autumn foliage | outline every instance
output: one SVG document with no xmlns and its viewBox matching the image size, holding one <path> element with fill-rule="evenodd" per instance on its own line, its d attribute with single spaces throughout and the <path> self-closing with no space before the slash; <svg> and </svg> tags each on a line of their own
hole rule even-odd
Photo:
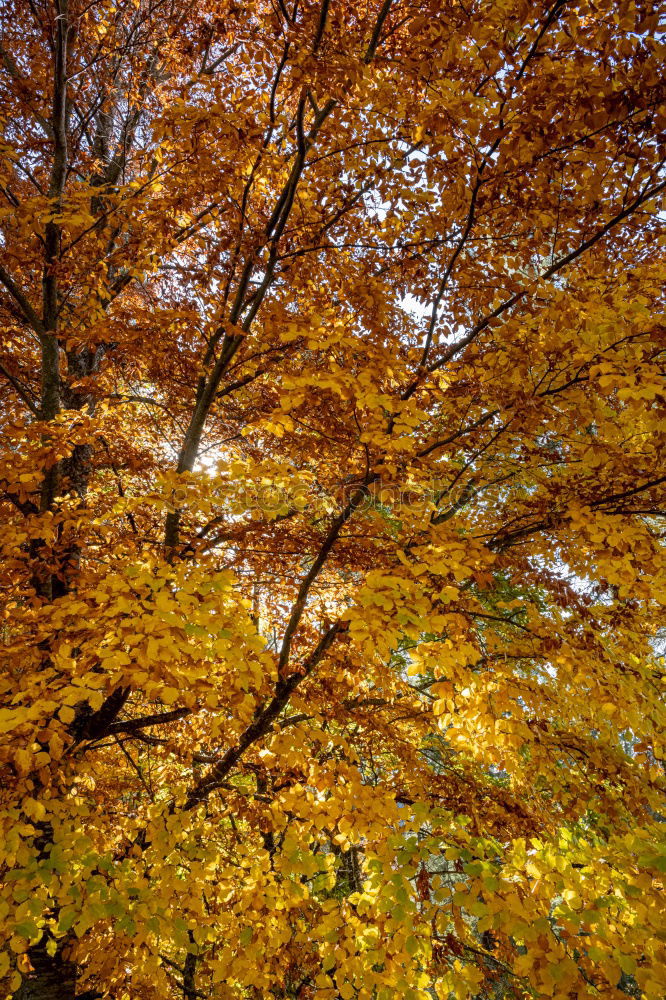
<svg viewBox="0 0 666 1000">
<path fill-rule="evenodd" d="M 665 418 L 664 366 L 664 38 L 649 0 L 3 0 L 0 52 L 0 516 L 0 995 L 18 1000 L 411 1000 L 663 997 L 666 993 L 664 788 Z"/>
</svg>

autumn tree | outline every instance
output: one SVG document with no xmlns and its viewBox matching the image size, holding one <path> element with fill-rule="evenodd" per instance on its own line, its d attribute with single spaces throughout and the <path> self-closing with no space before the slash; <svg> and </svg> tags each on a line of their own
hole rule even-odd
<svg viewBox="0 0 666 1000">
<path fill-rule="evenodd" d="M 664 381 L 663 267 L 664 41 L 651 0 L 125 0 L 5 0 L 1 14 L 0 315 L 0 582 L 3 614 L 0 665 L 0 992 L 17 1000 L 286 1000 L 664 997 L 666 986 L 663 926 L 665 670 L 657 639 L 664 622 Z"/>
</svg>

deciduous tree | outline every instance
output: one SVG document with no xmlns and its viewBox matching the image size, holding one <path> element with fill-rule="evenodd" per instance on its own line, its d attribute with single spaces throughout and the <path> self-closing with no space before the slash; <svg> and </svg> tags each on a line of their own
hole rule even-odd
<svg viewBox="0 0 666 1000">
<path fill-rule="evenodd" d="M 664 665 L 659 646 L 664 600 L 663 190 L 663 41 L 650 0 L 246 0 L 5 0 L 0 55 L 3 102 L 0 179 L 0 470 L 1 704 L 0 990 L 20 1000 L 208 1000 L 547 997 L 664 997 Z"/>
</svg>

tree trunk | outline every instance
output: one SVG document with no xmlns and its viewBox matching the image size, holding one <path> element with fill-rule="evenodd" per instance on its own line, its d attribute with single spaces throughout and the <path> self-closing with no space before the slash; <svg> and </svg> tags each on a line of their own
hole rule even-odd
<svg viewBox="0 0 666 1000">
<path fill-rule="evenodd" d="M 28 954 L 33 970 L 24 977 L 22 984 L 15 996 L 15 1000 L 73 1000 L 76 996 L 76 984 L 77 972 L 75 963 L 63 959 L 61 947 L 51 957 L 46 950 L 46 939 L 42 940 L 29 950 Z"/>
</svg>

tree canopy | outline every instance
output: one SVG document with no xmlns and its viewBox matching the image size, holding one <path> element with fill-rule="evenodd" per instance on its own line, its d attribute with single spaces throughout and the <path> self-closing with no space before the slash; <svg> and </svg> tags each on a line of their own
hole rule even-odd
<svg viewBox="0 0 666 1000">
<path fill-rule="evenodd" d="M 666 992 L 663 649 L 666 396 L 664 389 L 664 37 L 648 0 L 3 0 L 1 40 L 0 285 L 0 583 L 3 613 L 0 652 L 0 992 L 17 1000 L 419 1000 L 663 997 Z"/>
</svg>

